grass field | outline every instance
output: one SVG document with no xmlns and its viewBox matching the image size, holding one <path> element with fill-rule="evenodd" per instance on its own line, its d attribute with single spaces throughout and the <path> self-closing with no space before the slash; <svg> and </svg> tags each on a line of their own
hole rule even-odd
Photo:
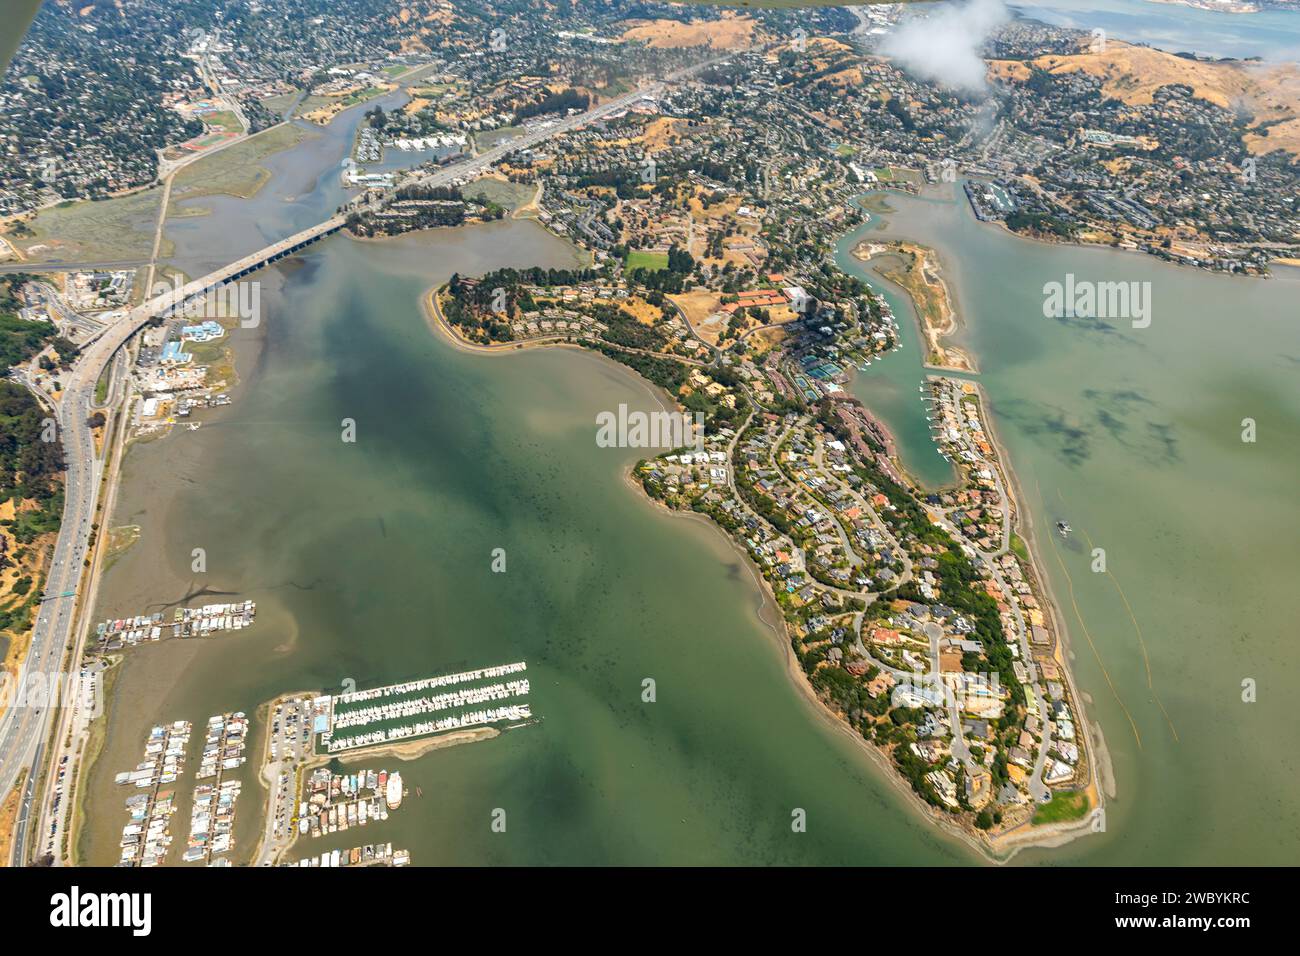
<svg viewBox="0 0 1300 956">
<path fill-rule="evenodd" d="M 436 84 L 425 84 L 408 87 L 408 91 L 413 97 L 431 99 L 440 96 L 455 88 L 450 84 L 438 83 Z"/>
<path fill-rule="evenodd" d="M 484 201 L 498 205 L 512 213 L 532 200 L 536 192 L 536 186 L 516 183 L 493 177 L 484 177 L 463 188 L 463 194 L 471 198 L 482 198 Z"/>
<path fill-rule="evenodd" d="M 748 45 L 754 33 L 755 21 L 746 16 L 737 16 L 727 12 L 719 20 L 686 23 L 667 19 L 629 21 L 629 27 L 621 37 L 625 40 L 642 41 L 652 48 L 676 48 L 702 46 L 710 46 L 720 49 L 734 49 Z"/>
<path fill-rule="evenodd" d="M 342 103 L 345 108 L 364 102 L 382 95 L 386 91 L 380 88 L 372 86 L 349 94 L 341 100 Z"/>
<path fill-rule="evenodd" d="M 409 86 L 420 82 L 431 73 L 437 72 L 442 68 L 442 64 L 434 62 L 412 68 L 402 67 L 398 73 L 392 75 L 395 79 L 399 77 L 402 85 Z"/>
<path fill-rule="evenodd" d="M 204 121 L 208 126 L 221 129 L 227 132 L 236 133 L 244 132 L 244 128 L 233 111 L 225 110 L 206 116 Z"/>
<path fill-rule="evenodd" d="M 330 106 L 334 98 L 312 94 L 305 97 L 295 110 L 294 117 L 304 117 L 307 113 Z"/>
<path fill-rule="evenodd" d="M 639 268 L 650 270 L 659 270 L 667 268 L 668 262 L 667 253 L 644 251 L 629 251 L 625 263 L 625 268 L 629 270 Z"/>
<path fill-rule="evenodd" d="M 210 195 L 223 194 L 246 198 L 255 194 L 270 176 L 269 171 L 260 162 L 269 155 L 294 146 L 309 134 L 295 125 L 286 124 L 274 127 L 219 152 L 195 161 L 176 174 L 172 192 L 172 203 L 167 215 L 194 215 L 193 210 L 177 210 L 176 201 Z"/>
<path fill-rule="evenodd" d="M 157 187 L 116 198 L 99 201 L 67 202 L 42 211 L 26 225 L 31 234 L 21 237 L 8 236 L 9 240 L 31 260 L 102 260 L 148 258 L 152 249 L 152 235 L 162 191 Z"/>
<path fill-rule="evenodd" d="M 886 167 L 873 170 L 880 182 L 909 182 L 920 186 L 924 181 L 923 176 L 917 171 L 898 167 Z"/>
<path fill-rule="evenodd" d="M 298 93 L 286 93 L 269 97 L 261 100 L 261 104 L 268 110 L 278 115 L 282 115 L 287 108 L 297 99 Z"/>
<path fill-rule="evenodd" d="M 1049 802 L 1038 806 L 1032 820 L 1032 825 L 1040 825 L 1067 822 L 1082 819 L 1091 807 L 1086 793 L 1062 791 L 1055 793 Z"/>
</svg>

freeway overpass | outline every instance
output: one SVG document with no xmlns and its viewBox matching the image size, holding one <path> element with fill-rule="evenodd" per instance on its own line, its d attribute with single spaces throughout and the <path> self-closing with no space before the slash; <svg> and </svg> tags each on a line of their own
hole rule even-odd
<svg viewBox="0 0 1300 956">
<path fill-rule="evenodd" d="M 185 304 L 200 297 L 210 290 L 248 275 L 274 262 L 294 254 L 312 243 L 341 229 L 346 221 L 342 215 L 338 215 L 255 252 L 215 271 L 155 297 L 133 310 L 124 321 L 116 324 L 109 330 L 111 340 L 118 340 L 113 352 L 146 322 L 155 317 L 168 314 L 183 308 Z M 123 326 L 132 326 L 129 332 Z"/>
</svg>

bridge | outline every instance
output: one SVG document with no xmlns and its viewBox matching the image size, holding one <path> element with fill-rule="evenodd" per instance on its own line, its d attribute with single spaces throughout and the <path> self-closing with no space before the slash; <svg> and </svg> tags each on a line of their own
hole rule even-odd
<svg viewBox="0 0 1300 956">
<path fill-rule="evenodd" d="M 155 316 L 171 314 L 214 288 L 239 279 L 290 255 L 321 239 L 342 229 L 345 219 L 341 214 L 259 250 L 200 278 L 148 300 L 130 313 L 126 324 L 134 324 L 136 329 Z M 110 330 L 116 332 L 123 323 L 119 323 Z"/>
<path fill-rule="evenodd" d="M 89 542 L 107 456 L 98 456 L 89 420 L 96 382 L 115 354 L 151 319 L 173 312 L 209 290 L 243 277 L 343 228 L 345 217 L 337 216 L 262 249 L 198 279 L 150 299 L 104 329 L 85 345 L 68 378 L 56 413 L 66 461 L 63 517 L 30 645 L 19 675 L 20 683 L 33 675 L 59 674 L 65 650 L 78 646 L 74 640 L 75 602 L 67 599 L 77 594 L 83 567 L 89 563 Z M 59 708 L 53 700 L 44 706 L 7 707 L 0 714 L 0 794 L 7 793 L 24 768 L 29 771 L 20 809 L 21 830 L 14 844 L 18 861 L 47 852 L 57 853 L 57 833 L 38 833 L 39 846 L 27 847 L 24 841 L 39 770 L 38 756 Z"/>
<path fill-rule="evenodd" d="M 64 514 L 29 651 L 20 669 L 19 681 L 34 673 L 59 673 L 65 650 L 71 650 L 74 663 L 81 653 L 80 633 L 73 631 L 77 612 L 73 601 L 59 599 L 78 593 L 83 569 L 89 563 L 91 534 L 102 482 L 106 483 L 105 506 L 111 512 L 112 467 L 121 459 L 98 454 L 88 419 L 94 409 L 95 384 L 116 353 L 152 319 L 173 313 L 210 290 L 242 278 L 344 228 L 346 217 L 339 214 L 190 282 L 143 302 L 83 345 L 82 352 L 68 376 L 56 411 L 65 454 Z M 426 186 L 445 185 L 494 165 L 512 150 L 525 149 L 627 108 L 641 97 L 659 95 L 668 83 L 683 79 L 735 55 L 732 50 L 669 74 L 665 80 L 503 142 L 466 162 L 453 164 L 415 177 L 414 182 Z M 0 710 L 0 798 L 8 794 L 21 771 L 29 770 L 25 807 L 36 797 L 32 785 L 40 769 L 39 756 L 55 722 L 55 705 Z M 59 844 L 69 801 L 57 812 L 52 811 L 55 825 L 46 831 L 44 815 L 38 833 L 43 845 L 28 848 L 18 840 L 18 862 L 47 852 L 62 863 Z M 65 753 L 80 714 L 76 708 L 63 707 L 49 760 L 52 765 Z M 393 189 L 376 198 L 351 204 L 356 212 L 377 208 Z M 32 269 L 34 264 L 11 263 L 0 268 L 0 273 Z M 88 614 L 93 603 L 94 571 L 83 612 Z M 87 264 L 57 263 L 60 269 L 87 268 Z"/>
</svg>

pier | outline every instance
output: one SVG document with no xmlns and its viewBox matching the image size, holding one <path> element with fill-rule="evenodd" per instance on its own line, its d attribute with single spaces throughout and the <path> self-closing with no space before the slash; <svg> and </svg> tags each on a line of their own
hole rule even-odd
<svg viewBox="0 0 1300 956">
<path fill-rule="evenodd" d="M 236 631 L 252 625 L 256 612 L 256 604 L 250 600 L 236 603 L 216 603 L 194 608 L 176 608 L 171 623 L 167 622 L 161 612 L 104 621 L 96 626 L 96 641 L 100 650 L 111 651 L 148 642 L 157 642 L 166 637 L 206 637 L 222 631 Z"/>
<path fill-rule="evenodd" d="M 309 857 L 283 865 L 292 867 L 319 867 L 334 868 L 350 866 L 404 866 L 410 863 L 409 850 L 394 850 L 391 843 L 384 843 L 353 847 L 349 850 L 336 850 L 324 852 L 317 857 Z"/>
<path fill-rule="evenodd" d="M 154 867 L 163 862 L 172 840 L 169 830 L 170 817 L 174 811 L 174 792 L 161 790 L 162 785 L 176 782 L 181 773 L 192 727 L 188 721 L 176 721 L 170 724 L 154 726 L 146 743 L 145 758 L 133 771 L 119 773 L 114 780 L 119 784 L 133 784 L 137 789 L 149 791 L 128 797 L 126 803 L 131 819 L 122 830 L 120 866 Z"/>
<path fill-rule="evenodd" d="M 370 770 L 353 773 L 334 773 L 322 766 L 313 771 L 307 782 L 308 795 L 298 806 L 299 833 L 317 837 L 388 819 L 389 813 L 400 806 L 404 793 L 400 773 Z"/>
<path fill-rule="evenodd" d="M 525 661 L 411 681 L 330 697 L 324 707 L 325 728 L 317 738 L 316 753 L 337 754 L 367 747 L 411 741 L 451 731 L 529 720 L 533 717 L 526 698 L 530 690 Z"/>
</svg>

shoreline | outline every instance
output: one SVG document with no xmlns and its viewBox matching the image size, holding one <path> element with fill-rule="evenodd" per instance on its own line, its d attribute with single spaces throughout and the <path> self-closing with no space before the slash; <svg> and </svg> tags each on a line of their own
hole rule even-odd
<svg viewBox="0 0 1300 956">
<path fill-rule="evenodd" d="M 268 854 L 269 823 L 275 786 L 280 772 L 293 773 L 295 809 L 303 795 L 301 791 L 304 776 L 337 760 L 343 765 L 351 765 L 385 757 L 406 762 L 413 761 L 433 752 L 465 744 L 491 740 L 503 735 L 505 731 L 493 726 L 481 726 L 417 738 L 376 744 L 341 753 L 312 754 L 309 758 L 285 767 L 270 757 L 271 734 L 266 732 L 263 739 L 255 779 L 263 792 L 259 834 L 248 865 L 279 866 L 301 841 L 302 835 L 294 826 L 286 843 Z M 256 707 L 255 718 L 269 726 L 270 716 L 278 705 L 299 698 L 316 696 L 320 690 L 300 690 L 278 695 Z"/>
<path fill-rule="evenodd" d="M 848 253 L 880 280 L 891 284 L 908 299 L 926 352 L 922 365 L 929 370 L 977 375 L 980 370 L 973 356 L 962 346 L 944 343 L 965 328 L 965 322 L 959 318 L 950 284 L 944 276 L 938 249 L 910 240 L 894 240 L 878 241 L 863 238 Z M 935 303 L 944 313 L 940 323 L 932 323 L 905 282 L 872 265 L 873 261 L 887 256 L 912 260 L 904 263 L 907 274 L 917 272 L 929 292 L 938 297 Z"/>
<path fill-rule="evenodd" d="M 754 613 L 757 621 L 774 637 L 787 674 L 799 697 L 817 720 L 854 743 L 856 751 L 866 755 L 873 771 L 877 771 L 898 795 L 904 808 L 925 823 L 935 826 L 943 835 L 954 839 L 976 853 L 985 861 L 1000 865 L 1010 860 L 1011 856 L 1000 857 L 987 842 L 959 827 L 926 803 L 907 785 L 882 751 L 857 733 L 818 697 L 794 654 L 786 624 L 778 613 L 774 621 L 765 619 L 762 612 L 775 608 L 775 601 L 766 582 L 756 570 L 749 556 L 739 544 L 706 515 L 672 509 L 648 495 L 629 469 L 624 473 L 624 481 L 637 497 L 657 512 L 669 518 L 697 522 L 712 530 L 726 546 L 741 559 L 741 563 L 759 591 L 760 601 Z"/>
<path fill-rule="evenodd" d="M 1089 797 L 1091 807 L 1082 819 L 1066 824 L 1046 825 L 1054 828 L 1049 834 L 1060 839 L 1046 843 L 1022 838 L 1035 832 L 1032 823 L 1024 824 L 1005 833 L 1013 857 L 1020 850 L 1042 845 L 1052 847 L 1062 845 L 1091 832 L 1091 821 L 1099 809 L 1104 814 L 1105 797 L 1114 797 L 1117 793 L 1109 756 L 1099 722 L 1089 721 L 1086 708 L 1088 701 L 1080 691 L 1074 677 L 1072 663 L 1074 656 L 1071 637 L 1057 596 L 1033 542 L 1034 523 L 1019 480 L 1000 437 L 995 413 L 982 383 L 972 382 L 979 400 L 988 439 L 994 450 L 997 465 L 1007 486 L 1006 491 L 1012 510 L 1009 520 L 1011 532 L 1024 542 L 1032 574 L 1050 611 L 1057 640 L 1053 655 L 1065 680 L 1078 713 L 1080 726 L 1088 728 L 1088 753 L 1089 785 L 1081 791 Z M 1103 780 L 1102 766 L 1107 768 L 1108 780 Z"/>
<path fill-rule="evenodd" d="M 1058 599 L 1037 548 L 1032 547 L 1034 523 L 1024 495 L 1021 483 L 999 434 L 996 417 L 987 393 L 980 381 L 970 378 L 978 396 L 989 440 L 994 450 L 998 471 L 1002 474 L 1011 511 L 1009 529 L 1025 543 L 1031 572 L 1052 617 L 1053 628 L 1058 637 L 1053 656 L 1060 668 L 1079 713 L 1081 727 L 1086 728 L 1089 747 L 1089 785 L 1080 791 L 1088 795 L 1091 807 L 1082 819 L 1066 823 L 1045 825 L 1040 831 L 1029 822 L 1023 823 L 1001 835 L 1010 853 L 1002 862 L 1007 862 L 1023 849 L 1062 846 L 1090 832 L 1092 819 L 1099 809 L 1104 814 L 1104 797 L 1114 798 L 1118 791 L 1113 768 L 1100 723 L 1087 719 L 1086 704 L 1091 701 L 1081 693 L 1075 680 L 1071 663 L 1074 658 L 1071 635 Z M 871 269 L 874 276 L 895 286 L 907 298 L 922 341 L 926 341 L 926 331 L 920 311 L 906 289 Z M 864 238 L 855 243 L 849 254 L 867 268 L 870 257 L 864 259 L 856 253 L 863 246 L 872 245 L 887 249 L 887 243 Z M 900 474 L 916 488 L 924 487 L 908 469 L 900 456 L 890 455 Z M 922 369 L 941 373 L 966 370 L 936 368 L 923 360 Z M 894 437 L 887 424 L 873 415 L 880 428 L 893 441 Z M 884 191 L 875 190 L 857 198 L 859 205 Z M 910 242 L 923 248 L 931 248 L 916 240 L 893 239 L 897 242 Z M 1009 234 L 1035 241 L 1008 230 Z M 885 216 L 886 212 L 878 211 L 874 215 Z M 882 205 L 889 208 L 882 195 Z"/>
<path fill-rule="evenodd" d="M 1006 236 L 1031 244 L 1059 248 L 1070 247 L 1142 256 L 1163 265 L 1218 277 L 1252 281 L 1257 280 L 1271 280 L 1279 278 L 1272 268 L 1275 264 L 1290 269 L 1300 268 L 1300 259 L 1278 257 L 1268 260 L 1269 271 L 1258 273 L 1245 273 L 1211 269 L 1150 254 L 1139 248 L 1130 248 L 1109 243 L 1091 242 L 1077 238 L 1055 239 L 1015 231 L 999 220 L 975 220 L 980 227 L 993 229 Z M 896 210 L 888 205 L 888 195 L 892 193 L 929 202 L 963 204 L 969 209 L 969 203 L 960 192 L 947 198 L 939 187 L 927 186 L 915 193 L 908 193 L 883 187 L 868 190 L 853 197 L 853 201 L 870 216 L 882 220 Z M 880 208 L 873 209 L 864 205 L 864 201 L 878 196 Z M 910 241 L 924 245 L 918 240 L 894 234 L 893 241 Z"/>
<path fill-rule="evenodd" d="M 980 855 L 986 861 L 1000 866 L 1009 862 L 1023 849 L 1062 846 L 1091 832 L 1093 812 L 1100 802 L 1091 796 L 1096 784 L 1096 763 L 1090 764 L 1094 779 L 1088 790 L 1091 811 L 1079 820 L 1033 827 L 1029 820 L 996 837 L 982 837 L 957 824 L 921 799 L 904 781 L 884 752 L 860 735 L 819 698 L 795 657 L 784 621 L 778 615 L 775 623 L 764 619 L 761 612 L 775 604 L 774 596 L 746 553 L 735 540 L 707 516 L 674 510 L 653 499 L 632 476 L 632 468 L 624 469 L 623 482 L 636 490 L 639 498 L 663 514 L 701 521 L 715 530 L 734 553 L 742 557 L 742 563 L 759 588 L 761 602 L 754 614 L 779 642 L 787 671 L 801 698 L 810 705 L 820 719 L 853 741 L 904 799 L 903 803 L 921 818 Z M 438 336 L 462 352 L 479 355 L 502 355 L 534 347 L 563 346 L 585 352 L 593 351 L 574 343 L 552 339 L 484 346 L 466 341 L 449 326 L 436 299 L 441 286 L 433 286 L 420 297 L 426 319 Z M 1008 492 L 1019 527 L 1020 506 L 1017 485 Z M 1036 556 L 1031 551 L 1031 561 L 1035 575 L 1041 578 Z M 1055 597 L 1044 587 L 1056 620 Z M 894 459 L 902 474 L 916 483 L 898 459 Z M 1075 686 L 1067 664 L 1062 662 L 1073 692 Z M 881 430 L 894 442 L 893 433 L 880 421 Z"/>
</svg>

